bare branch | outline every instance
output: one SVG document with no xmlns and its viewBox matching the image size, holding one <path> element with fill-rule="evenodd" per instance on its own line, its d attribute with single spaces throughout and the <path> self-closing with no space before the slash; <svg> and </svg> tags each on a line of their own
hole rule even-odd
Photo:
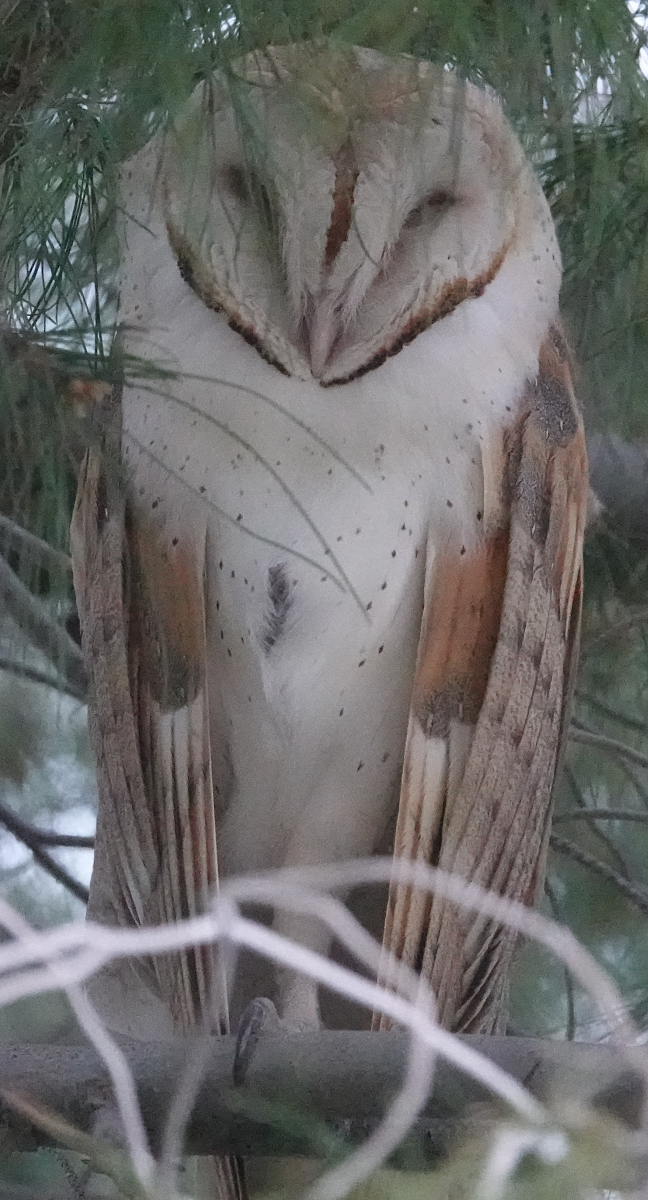
<svg viewBox="0 0 648 1200">
<path fill-rule="evenodd" d="M 4 515 L 0 512 L 0 529 L 10 535 L 10 539 L 18 542 L 41 556 L 48 558 L 62 568 L 68 571 L 72 570 L 72 563 L 69 555 L 53 547 L 47 542 Z"/>
<path fill-rule="evenodd" d="M 87 679 L 81 650 L 65 630 L 50 616 L 45 607 L 21 581 L 2 556 L 0 556 L 0 600 L 4 602 L 9 613 L 30 642 L 50 660 L 70 688 L 75 692 L 86 694 Z"/>
<path fill-rule="evenodd" d="M 570 1042 L 574 1040 L 576 1022 L 575 1017 L 575 1002 L 573 981 L 567 966 L 563 965 L 567 1011 L 566 1039 Z M 558 900 L 548 879 L 545 879 L 544 889 L 549 902 L 554 920 L 562 922 L 563 918 Z"/>
<path fill-rule="evenodd" d="M 648 805 L 648 788 L 638 777 L 636 772 L 627 761 L 619 756 L 618 761 L 618 768 L 629 781 L 631 785 L 647 807 Z"/>
<path fill-rule="evenodd" d="M 644 915 L 648 915 L 648 890 L 634 884 L 622 876 L 615 870 L 575 844 L 552 833 L 550 843 L 553 849 L 564 854 L 585 867 L 593 871 L 615 885 Z"/>
<path fill-rule="evenodd" d="M 645 546 L 648 532 L 648 445 L 642 441 L 626 441 L 613 434 L 593 433 L 588 439 L 588 452 L 591 482 L 597 496 L 603 507 L 605 520 L 627 537 Z"/>
<path fill-rule="evenodd" d="M 71 846 L 87 848 L 88 844 L 93 845 L 93 838 L 78 838 L 71 835 L 61 835 L 39 831 L 16 815 L 7 806 L 0 802 L 0 821 L 11 834 L 28 847 L 37 863 L 48 873 L 85 904 L 88 902 L 88 889 L 77 880 L 43 848 L 43 844 L 61 846 Z"/>
<path fill-rule="evenodd" d="M 588 824 L 593 836 L 603 845 L 615 864 L 617 868 L 624 877 L 629 878 L 631 873 L 614 840 L 604 832 L 594 819 L 589 819 Z M 568 765 L 565 769 L 565 776 L 576 801 L 578 808 L 587 814 L 590 810 L 573 770 Z M 626 767 L 625 760 L 619 760 L 622 768 Z"/>
<path fill-rule="evenodd" d="M 307 1095 L 310 1114 L 352 1141 L 360 1142 L 377 1123 L 406 1070 L 410 1043 L 409 1035 L 399 1032 L 322 1031 L 305 1033 L 268 1035 L 260 1041 L 242 1088 L 234 1089 L 232 1073 L 235 1037 L 210 1038 L 206 1068 L 186 1134 L 185 1153 L 313 1154 L 311 1123 L 292 1122 L 273 1129 L 271 1114 L 275 1105 L 295 1106 Z M 564 1094 L 566 1079 L 572 1095 L 579 1094 L 599 1108 L 632 1121 L 640 1105 L 642 1080 L 630 1072 L 619 1049 L 607 1044 L 561 1043 L 529 1038 L 465 1035 L 457 1040 L 528 1086 L 534 1096 Z M 4 1089 L 35 1098 L 86 1133 L 93 1133 L 98 1096 L 107 1094 L 110 1085 L 107 1069 L 95 1049 L 87 1046 L 25 1045 L 16 1047 L 0 1043 L 0 1074 Z M 499 1114 L 482 1111 L 489 1091 L 449 1062 L 438 1061 L 433 1088 L 413 1131 L 427 1160 L 435 1158 L 457 1138 L 488 1127 Z M 173 1042 L 119 1042 L 136 1083 L 140 1108 L 153 1144 L 158 1143 L 169 1105 L 191 1044 L 180 1038 Z M 25 1123 L 8 1104 L 0 1104 L 0 1121 L 15 1145 L 28 1149 L 47 1140 L 42 1133 Z M 256 1114 L 266 1109 L 266 1120 Z"/>
<path fill-rule="evenodd" d="M 603 715 L 612 719 L 647 736 L 648 736 L 648 721 L 638 719 L 620 711 L 605 703 L 598 698 L 586 693 L 578 691 L 576 694 L 576 699 L 594 708 Z"/>
<path fill-rule="evenodd" d="M 69 683 L 60 676 L 50 675 L 26 664 L 4 657 L 0 657 L 0 669 L 26 679 L 40 685 L 46 686 L 63 694 L 67 695 L 81 703 L 86 702 L 84 693 L 71 687 Z"/>
<path fill-rule="evenodd" d="M 12 833 L 31 848 L 31 842 L 49 846 L 88 849 L 94 849 L 94 836 L 89 836 L 62 834 L 49 831 L 41 830 L 25 821 L 0 801 L 0 821 Z M 30 839 L 29 843 L 26 839 Z"/>
<path fill-rule="evenodd" d="M 474 1048 L 479 1039 L 462 1039 L 438 1026 L 432 1009 L 411 989 L 411 972 L 398 979 L 396 993 L 240 914 L 240 904 L 253 904 L 317 914 L 343 945 L 368 965 L 379 960 L 379 947 L 330 892 L 358 884 L 402 878 L 421 888 L 437 890 L 462 908 L 471 908 L 535 939 L 555 953 L 588 992 L 609 1027 L 612 1046 L 641 1083 L 635 1090 L 634 1125 L 646 1118 L 644 1098 L 648 1077 L 648 1057 L 616 986 L 570 931 L 540 914 L 439 869 L 392 858 L 377 858 L 310 868 L 290 869 L 227 880 L 206 913 L 167 925 L 119 929 L 78 922 L 42 933 L 33 930 L 5 902 L 0 901 L 0 921 L 16 939 L 0 946 L 0 1005 L 45 991 L 64 989 L 114 1088 L 135 1173 L 143 1188 L 148 1188 L 153 1169 L 144 1122 L 139 1124 L 139 1100 L 129 1061 L 88 1004 L 80 1007 L 80 984 L 109 962 L 126 957 L 169 953 L 186 946 L 215 942 L 245 947 L 358 1002 L 366 1008 L 384 1012 L 403 1027 L 425 1052 L 448 1062 L 512 1111 L 509 1123 L 497 1127 L 488 1170 L 498 1155 L 498 1146 L 516 1127 L 542 1157 L 545 1137 L 555 1141 L 552 1163 L 568 1154 L 571 1133 L 517 1078 Z M 343 1164 L 324 1174 L 306 1195 L 341 1200 L 362 1174 L 374 1169 L 393 1149 L 397 1121 L 402 1135 L 406 1109 L 411 1123 L 417 1122 L 425 1106 L 425 1091 L 417 1095 L 410 1070 L 405 1083 L 371 1133 Z M 17 1101 L 15 1089 L 11 1104 L 52 1136 L 62 1126 L 56 1117 Z M 597 1072 L 595 1084 L 579 1096 L 580 1101 L 591 1099 L 601 1082 Z M 384 1039 L 369 1034 L 383 1059 Z M 537 1064 L 525 1074 L 525 1084 L 537 1073 Z M 271 1101 L 275 1103 L 279 1092 L 275 1076 Z M 349 1078 L 349 1055 L 344 1056 L 344 1075 Z M 173 1046 L 164 1045 L 165 1067 Z M 570 1069 L 568 1086 L 573 1097 L 574 1077 Z M 187 1042 L 180 1044 L 184 1062 L 187 1057 Z M 303 1095 L 303 1073 L 299 1073 L 299 1095 Z M 279 1045 L 287 1049 L 287 1039 L 280 1034 Z M 150 1060 L 149 1042 L 143 1051 Z"/>
<path fill-rule="evenodd" d="M 625 617 L 615 622 L 602 631 L 583 640 L 583 655 L 588 654 L 607 640 L 617 636 L 621 633 L 625 633 L 648 623 L 648 607 L 642 606 L 636 609 Z"/>
<path fill-rule="evenodd" d="M 648 824 L 648 812 L 629 809 L 611 808 L 590 808 L 584 809 L 574 809 L 554 814 L 553 820 L 554 824 L 568 820 L 609 820 L 632 821 Z"/>
<path fill-rule="evenodd" d="M 625 758 L 636 765 L 648 769 L 648 757 L 627 744 L 585 728 L 579 723 L 573 722 L 569 730 L 569 740 L 573 742 L 590 745 L 599 749 Z"/>
</svg>

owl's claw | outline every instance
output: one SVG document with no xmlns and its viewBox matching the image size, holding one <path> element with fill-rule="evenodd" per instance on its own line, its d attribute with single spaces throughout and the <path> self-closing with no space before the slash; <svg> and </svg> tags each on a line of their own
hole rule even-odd
<svg viewBox="0 0 648 1200">
<path fill-rule="evenodd" d="M 237 1034 L 233 1066 L 233 1078 L 235 1086 L 241 1086 L 244 1082 L 253 1056 L 261 1036 L 270 1033 L 278 1033 L 281 1028 L 280 1018 L 273 1002 L 265 997 L 258 997 L 249 1002 L 240 1017 Z"/>
</svg>

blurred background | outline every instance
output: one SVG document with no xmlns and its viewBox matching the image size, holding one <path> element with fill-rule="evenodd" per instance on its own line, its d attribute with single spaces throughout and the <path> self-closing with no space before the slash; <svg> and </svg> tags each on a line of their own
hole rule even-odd
<svg viewBox="0 0 648 1200">
<path fill-rule="evenodd" d="M 586 597 L 581 661 L 565 768 L 558 791 L 544 910 L 569 925 L 613 975 L 640 1027 L 648 1032 L 648 52 L 648 0 L 306 0 L 250 0 L 223 4 L 192 0 L 0 0 L 0 889 L 39 928 L 81 915 L 91 869 L 95 790 L 86 730 L 85 689 L 68 555 L 68 529 L 85 432 L 70 396 L 69 376 L 109 378 L 116 307 L 115 187 L 118 165 L 174 114 L 199 80 L 252 48 L 317 36 L 430 58 L 497 90 L 542 179 L 557 225 L 564 260 L 563 315 L 575 357 L 596 495 L 586 546 Z M 601 1037 L 587 998 L 571 986 L 561 967 L 539 950 L 525 946 L 518 957 L 510 1030 L 556 1039 Z M 64 1039 L 72 1027 L 64 1000 L 50 996 L 0 1011 L 0 1038 Z"/>
</svg>

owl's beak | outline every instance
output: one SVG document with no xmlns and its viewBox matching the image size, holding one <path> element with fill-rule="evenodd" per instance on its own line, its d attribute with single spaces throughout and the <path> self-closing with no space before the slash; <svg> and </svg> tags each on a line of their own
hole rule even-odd
<svg viewBox="0 0 648 1200">
<path fill-rule="evenodd" d="M 339 316 L 331 304 L 326 299 L 318 297 L 315 301 L 307 323 L 310 364 L 313 377 L 317 379 L 321 378 L 332 349 L 340 331 Z"/>
</svg>

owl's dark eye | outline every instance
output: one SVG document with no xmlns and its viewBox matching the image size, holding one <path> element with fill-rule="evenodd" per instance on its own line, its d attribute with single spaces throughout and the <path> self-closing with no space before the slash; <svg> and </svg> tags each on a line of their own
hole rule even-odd
<svg viewBox="0 0 648 1200">
<path fill-rule="evenodd" d="M 236 164 L 230 164 L 222 170 L 221 176 L 223 184 L 229 193 L 236 199 L 241 202 L 247 202 L 250 197 L 249 178 L 248 174 L 242 168 Z"/>
<path fill-rule="evenodd" d="M 263 223 L 269 227 L 273 222 L 273 209 L 268 189 L 256 171 L 241 166 L 237 164 L 229 164 L 221 171 L 221 177 L 225 187 L 232 197 L 241 204 L 252 205 L 257 211 Z"/>
<path fill-rule="evenodd" d="M 456 202 L 455 197 L 447 189 L 439 188 L 430 193 L 417 205 L 410 211 L 403 224 L 404 229 L 416 228 L 431 211 L 441 214 L 445 210 Z"/>
</svg>

